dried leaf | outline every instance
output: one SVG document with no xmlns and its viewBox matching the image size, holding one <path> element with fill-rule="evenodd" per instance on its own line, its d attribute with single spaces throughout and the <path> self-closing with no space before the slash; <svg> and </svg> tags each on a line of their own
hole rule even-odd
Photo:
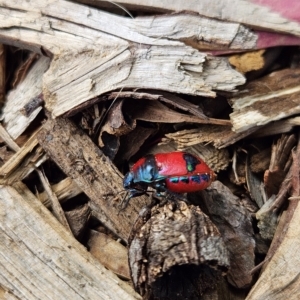
<svg viewBox="0 0 300 300">
<path fill-rule="evenodd" d="M 91 229 L 88 244 L 89 249 L 92 255 L 96 258 L 107 268 L 123 278 L 130 279 L 129 267 L 128 264 L 127 249 L 121 244 L 110 237 L 102 233 L 92 230 Z"/>
</svg>

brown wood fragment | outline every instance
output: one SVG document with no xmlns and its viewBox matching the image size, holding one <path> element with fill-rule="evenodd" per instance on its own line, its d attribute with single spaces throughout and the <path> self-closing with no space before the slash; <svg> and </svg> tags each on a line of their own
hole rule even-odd
<svg viewBox="0 0 300 300">
<path fill-rule="evenodd" d="M 272 122 L 262 127 L 252 134 L 251 137 L 256 138 L 274 135 L 280 134 L 287 133 L 291 132 L 295 127 L 300 125 L 300 117 L 295 116 L 297 117 L 293 117 L 278 121 Z"/>
<path fill-rule="evenodd" d="M 234 196 L 230 190 L 219 181 L 215 181 L 205 190 L 200 192 L 201 197 L 197 194 L 193 195 L 191 199 L 197 203 L 211 218 L 212 222 L 216 225 L 229 252 L 230 268 L 227 277 L 230 283 L 236 287 L 242 288 L 243 287 L 249 286 L 252 281 L 253 277 L 249 272 L 254 268 L 254 256 L 255 242 L 250 213 L 242 206 L 238 197 Z"/>
<path fill-rule="evenodd" d="M 26 60 L 18 69 L 14 77 L 14 79 L 12 85 L 14 87 L 15 87 L 19 84 L 25 79 L 29 69 L 31 68 L 34 63 L 39 57 L 40 56 L 36 53 L 30 53 L 29 57 Z"/>
<path fill-rule="evenodd" d="M 162 207 L 154 207 L 151 211 L 145 210 L 140 213 L 140 218 L 133 228 L 129 244 L 129 261 L 132 279 L 136 290 L 143 295 L 144 299 L 160 298 L 164 295 L 171 299 L 185 298 L 192 299 L 207 292 L 215 289 L 221 275 L 220 271 L 225 271 L 228 266 L 228 260 L 227 251 L 225 247 L 221 236 L 216 228 L 206 215 L 196 206 L 188 206 L 183 202 L 178 202 L 178 205 L 170 203 Z"/>
<path fill-rule="evenodd" d="M 273 195 L 277 195 L 280 186 L 282 182 L 290 168 L 292 161 L 291 154 L 291 150 L 294 146 L 296 144 L 296 140 L 295 135 L 282 135 L 281 139 L 278 139 L 277 143 L 272 146 L 272 151 L 269 169 L 264 173 L 264 182 L 267 195 L 270 197 Z"/>
<path fill-rule="evenodd" d="M 55 193 L 59 201 L 62 203 L 67 200 L 76 196 L 81 193 L 82 193 L 82 191 L 71 178 L 67 177 L 67 178 L 52 186 L 51 185 L 51 190 Z M 43 192 L 38 195 L 38 199 L 47 207 L 50 207 L 51 203 L 46 192 Z"/>
<path fill-rule="evenodd" d="M 1 268 L 0 279 L 0 286 L 13 295 L 10 299 L 100 299 L 104 298 L 117 300 L 122 299 L 141 299 L 130 287 L 102 265 L 80 244 L 74 238 L 33 195 L 24 184 L 18 183 L 13 186 L 0 186 L 0 193 L 1 204 L 0 213 L 0 250 L 1 254 L 0 259 Z"/>
<path fill-rule="evenodd" d="M 0 44 L 0 105 L 1 109 L 5 100 L 6 88 L 6 82 L 7 78 L 6 71 L 6 63 L 7 65 L 6 58 L 6 49 L 4 44 Z"/>
<path fill-rule="evenodd" d="M 166 103 L 170 104 L 184 111 L 186 111 L 190 113 L 195 116 L 197 116 L 200 118 L 207 118 L 203 113 L 199 106 L 191 103 L 187 101 L 176 95 L 167 92 L 161 91 L 152 91 L 152 93 L 140 92 L 125 91 L 123 92 L 113 92 L 108 95 L 103 97 L 103 98 L 107 98 L 107 100 L 112 100 L 116 98 L 117 97 L 124 98 L 141 99 L 152 100 L 156 101 L 159 100 Z"/>
<path fill-rule="evenodd" d="M 122 197 L 116 197 L 122 189 L 122 177 L 117 169 L 92 141 L 81 130 L 77 129 L 73 123 L 66 119 L 60 118 L 53 120 L 48 120 L 43 126 L 38 136 L 39 143 L 49 155 L 63 171 L 66 175 L 73 179 L 78 186 L 90 199 L 90 204 L 91 208 L 103 224 L 124 240 L 127 240 L 131 227 L 137 216 L 137 210 L 150 201 L 145 197 L 139 197 L 130 201 L 126 210 L 121 212 L 116 199 L 121 200 Z"/>
<path fill-rule="evenodd" d="M 2 139 L 7 145 L 7 146 L 16 152 L 20 149 L 20 148 L 17 143 L 13 140 L 6 130 L 5 130 L 1 124 L 0 125 L 0 136 Z"/>
<path fill-rule="evenodd" d="M 271 149 L 269 148 L 263 150 L 258 152 L 259 153 L 253 154 L 250 158 L 250 166 L 249 166 L 252 172 L 256 173 L 263 172 L 269 168 L 270 164 L 271 153 Z"/>
<path fill-rule="evenodd" d="M 126 120 L 123 115 L 122 109 L 123 105 L 123 101 L 121 100 L 117 100 L 110 109 L 108 113 L 107 120 L 101 129 L 101 131 L 98 139 L 98 143 L 100 147 L 104 147 L 104 144 L 102 140 L 102 134 L 105 132 L 111 135 L 114 135 L 118 137 L 122 135 L 124 135 L 132 131 L 136 126 L 136 120 L 130 120 L 130 123 L 128 123 L 128 119 Z"/>
<path fill-rule="evenodd" d="M 84 204 L 74 209 L 69 211 L 65 211 L 64 213 L 68 223 L 73 234 L 77 239 L 81 238 L 83 233 L 85 232 L 87 223 L 91 215 L 91 212 L 89 207 L 88 204 Z"/>
<path fill-rule="evenodd" d="M 248 295 L 247 299 L 252 300 L 256 299 L 258 294 L 266 300 L 269 296 L 276 299 L 280 299 L 286 295 L 290 295 L 290 291 L 293 290 L 293 297 L 295 294 L 295 299 L 299 299 L 299 293 L 294 292 L 299 290 L 296 288 L 299 284 L 298 274 L 299 264 L 297 256 L 292 252 L 300 246 L 298 219 L 300 214 L 299 205 L 299 196 L 300 192 L 299 185 L 299 171 L 300 163 L 299 159 L 300 155 L 299 137 L 296 151 L 293 151 L 293 164 L 289 173 L 292 175 L 292 194 L 295 199 L 290 201 L 287 210 L 282 213 L 282 214 L 273 239 L 265 260 L 252 271 L 255 271 L 263 267 L 263 271 L 257 282 Z M 273 289 L 277 290 L 279 286 L 281 288 L 274 294 Z M 283 271 L 284 276 L 281 275 Z M 283 266 L 285 270 L 282 269 Z"/>
<path fill-rule="evenodd" d="M 134 130 L 126 135 L 121 137 L 120 140 L 120 147 L 116 157 L 115 160 L 117 162 L 129 161 L 132 156 L 137 153 L 140 148 L 144 143 L 146 139 L 147 139 L 157 131 L 157 128 L 146 128 L 139 126 L 137 126 Z"/>
<path fill-rule="evenodd" d="M 298 114 L 300 111 L 300 90 L 298 84 L 300 77 L 300 69 L 285 69 L 280 71 L 274 72 L 260 79 L 252 81 L 245 85 L 242 90 L 235 94 L 231 101 L 234 112 L 229 115 L 235 132 L 242 132 L 255 127 L 267 124 L 275 120 L 280 120 L 287 117 Z"/>
<path fill-rule="evenodd" d="M 51 189 L 49 182 L 46 176 L 40 170 L 36 169 L 36 173 L 37 172 L 43 186 L 51 202 L 51 207 L 54 215 L 57 219 L 67 230 L 71 232 L 71 230 L 69 224 L 63 211 L 55 194 Z"/>
<path fill-rule="evenodd" d="M 166 138 L 162 141 L 166 141 L 168 139 L 173 140 L 178 144 L 178 148 L 184 147 L 191 146 L 196 144 L 205 142 L 213 144 L 217 148 L 224 148 L 251 134 L 258 129 L 256 128 L 240 134 L 236 133 L 231 130 L 231 126 L 204 125 L 201 125 L 196 128 L 178 131 L 174 133 L 165 134 Z"/>
<path fill-rule="evenodd" d="M 246 177 L 247 187 L 249 191 L 251 197 L 256 203 L 259 208 L 263 206 L 266 201 L 267 196 L 266 196 L 262 179 L 259 178 L 258 175 L 253 172 L 251 168 L 251 164 L 250 167 L 247 159 L 246 166 Z"/>
<path fill-rule="evenodd" d="M 8 150 L 7 146 L 2 146 L 4 147 L 0 147 L 0 159 L 3 161 L 0 163 L 0 167 L 2 167 L 2 165 L 10 159 L 14 154 L 14 152 Z"/>
<path fill-rule="evenodd" d="M 42 106 L 37 106 L 35 110 L 30 113 L 27 117 L 24 113 L 24 106 L 28 105 L 32 100 L 37 97 L 42 93 L 43 83 L 43 76 L 48 68 L 50 63 L 50 58 L 41 56 L 34 64 L 29 70 L 26 76 L 23 81 L 18 84 L 14 89 L 9 92 L 7 96 L 7 100 L 3 108 L 2 115 L 3 126 L 14 140 L 20 136 L 27 128 L 36 117 L 41 110 L 42 110 Z"/>
<path fill-rule="evenodd" d="M 128 252 L 126 248 L 121 244 L 107 235 L 93 230 L 89 231 L 89 238 L 88 245 L 90 253 L 97 259 L 107 268 L 119 276 L 128 280 L 130 279 L 130 275 L 128 263 Z"/>
<path fill-rule="evenodd" d="M 231 124 L 229 120 L 216 119 L 204 117 L 198 118 L 200 117 L 185 115 L 187 114 L 182 114 L 170 109 L 158 101 L 158 102 L 139 100 L 141 101 L 131 102 L 131 105 L 127 108 L 127 112 L 132 119 L 143 120 L 143 121 L 165 123 L 179 123 L 186 122 L 200 124 L 214 124 L 227 126 Z"/>
<path fill-rule="evenodd" d="M 39 128 L 16 153 L 0 168 L 0 184 L 10 184 L 14 182 L 19 181 L 25 178 L 29 174 L 37 167 L 41 165 L 47 158 L 43 150 L 38 146 L 38 142 L 36 137 L 39 131 Z"/>
</svg>

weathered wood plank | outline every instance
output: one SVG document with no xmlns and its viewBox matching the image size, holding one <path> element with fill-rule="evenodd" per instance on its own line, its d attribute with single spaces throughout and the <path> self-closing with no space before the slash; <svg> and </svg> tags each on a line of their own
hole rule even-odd
<svg viewBox="0 0 300 300">
<path fill-rule="evenodd" d="M 0 210 L 0 234 L 1 238 L 0 249 L 0 263 L 1 267 L 0 284 L 3 288 L 19 299 L 139 299 L 132 289 L 94 259 L 83 246 L 78 243 L 24 185 L 20 183 L 16 185 L 16 189 L 8 186 L 0 186 L 1 205 Z"/>
<path fill-rule="evenodd" d="M 24 112 L 24 106 L 30 102 L 34 98 L 38 96 L 42 93 L 42 81 L 43 75 L 48 68 L 50 63 L 50 59 L 46 57 L 42 57 L 36 61 L 36 62 L 30 70 L 24 80 L 14 89 L 8 93 L 6 102 L 2 112 L 2 120 L 5 128 L 11 137 L 15 139 L 21 135 L 31 123 L 42 109 L 42 106 L 37 107 L 29 116 L 26 116 Z"/>
<path fill-rule="evenodd" d="M 276 1 L 276 3 L 269 1 L 237 0 L 231 1 L 233 0 L 204 0 L 200 1 L 194 0 L 189 1 L 181 0 L 174 1 L 170 0 L 154 0 L 146 2 L 141 0 L 120 0 L 115 2 L 129 8 L 141 9 L 144 8 L 148 10 L 175 11 L 192 11 L 211 18 L 240 23 L 252 26 L 256 28 L 261 28 L 267 31 L 269 30 L 273 31 L 284 32 L 288 34 L 294 34 L 300 36 L 300 26 L 299 17 L 296 12 L 299 7 L 295 6 L 298 2 L 293 2 L 293 5 L 287 6 L 285 1 Z M 103 3 L 108 2 L 104 0 L 96 0 L 92 3 Z"/>
<path fill-rule="evenodd" d="M 123 189 L 122 184 L 122 175 L 110 161 L 91 140 L 90 138 L 75 126 L 69 119 L 58 118 L 46 122 L 38 135 L 38 139 L 40 144 L 48 154 L 64 172 L 68 176 L 75 182 L 78 186 L 90 199 L 90 206 L 101 222 L 124 240 L 126 241 L 129 235 L 132 225 L 138 216 L 138 212 L 143 205 L 149 204 L 150 200 L 145 197 L 141 197 L 131 200 L 126 210 L 120 212 L 120 208 L 119 203 L 123 196 L 117 194 Z"/>
<path fill-rule="evenodd" d="M 103 93 L 120 88 L 148 88 L 204 96 L 214 97 L 216 90 L 233 91 L 236 86 L 244 83 L 245 79 L 241 74 L 230 67 L 226 58 L 210 56 L 186 45 L 182 40 L 193 40 L 197 35 L 199 40 L 203 40 L 203 34 L 199 34 L 199 28 L 203 27 L 200 18 L 188 15 L 166 16 L 162 18 L 129 19 L 102 12 L 96 9 L 64 0 L 46 0 L 38 4 L 19 0 L 11 1 L 2 0 L 0 19 L 0 40 L 13 44 L 33 49 L 40 52 L 50 51 L 54 56 L 49 69 L 43 79 L 43 90 L 46 107 L 51 111 L 53 116 L 59 116 L 71 109 Z M 228 37 L 224 32 L 216 38 L 229 45 L 240 28 L 232 24 L 227 28 L 223 23 L 223 29 L 228 31 Z M 182 22 L 190 26 L 186 37 L 178 32 L 185 32 L 185 28 L 180 28 Z M 205 37 L 209 43 L 213 41 L 213 35 L 211 31 L 209 36 Z M 169 39 L 173 35 L 174 40 Z"/>
<path fill-rule="evenodd" d="M 300 68 L 296 69 L 286 69 L 274 72 L 258 80 L 253 81 L 248 84 L 231 99 L 232 106 L 234 111 L 229 115 L 232 122 L 234 131 L 240 133 L 259 126 L 264 125 L 276 120 L 280 120 L 293 115 L 300 113 L 300 102 L 299 98 L 300 94 L 299 82 L 300 74 Z"/>
</svg>

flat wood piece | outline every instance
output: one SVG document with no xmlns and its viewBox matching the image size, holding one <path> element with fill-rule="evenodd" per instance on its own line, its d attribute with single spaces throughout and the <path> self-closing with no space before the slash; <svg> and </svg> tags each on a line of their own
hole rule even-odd
<svg viewBox="0 0 300 300">
<path fill-rule="evenodd" d="M 247 209 L 241 204 L 240 199 L 236 196 L 225 186 L 221 182 L 215 181 L 207 189 L 200 192 L 200 197 L 196 195 L 191 195 L 192 199 L 205 211 L 207 212 L 213 222 L 221 233 L 222 238 L 229 253 L 230 267 L 227 277 L 229 283 L 238 288 L 244 288 L 250 285 L 253 279 L 253 275 L 249 273 L 254 267 L 255 256 L 254 251 L 255 247 L 254 234 L 251 219 L 251 215 Z"/>
<path fill-rule="evenodd" d="M 231 91 L 245 82 L 245 78 L 228 64 L 227 58 L 210 56 L 195 49 L 181 42 L 182 37 L 171 40 L 168 36 L 173 25 L 180 26 L 183 17 L 186 23 L 190 23 L 190 15 L 175 16 L 167 16 L 159 24 L 164 27 L 157 27 L 155 19 L 151 17 L 140 20 L 134 20 L 109 14 L 94 8 L 68 1 L 62 0 L 58 2 L 51 0 L 46 0 L 40 3 L 27 3 L 26 1 L 18 0 L 12 4 L 9 0 L 3 0 L 0 17 L 0 42 L 2 37 L 6 42 L 40 52 L 41 47 L 47 52 L 54 57 L 48 71 L 43 78 L 43 93 L 47 108 L 51 111 L 53 116 L 59 116 L 95 97 L 112 90 L 126 88 L 148 88 L 195 95 L 214 97 L 216 90 Z M 188 35 L 197 35 L 201 26 L 197 21 L 193 26 L 194 33 Z M 150 28 L 146 27 L 141 32 L 142 24 L 149 22 Z"/>
<path fill-rule="evenodd" d="M 117 241 L 105 234 L 94 230 L 89 231 L 89 239 L 88 244 L 89 250 L 95 258 L 99 260 L 105 267 L 112 271 L 116 274 L 128 280 L 130 279 L 130 275 L 128 261 L 128 252 L 127 248 L 123 246 L 120 242 Z"/>
<path fill-rule="evenodd" d="M 94 213 L 100 220 L 103 224 L 124 240 L 126 241 L 129 235 L 131 227 L 138 215 L 138 212 L 142 206 L 150 203 L 146 196 L 133 199 L 124 211 L 120 212 L 120 202 L 124 194 L 120 195 L 119 192 L 123 190 L 122 183 L 122 175 L 111 162 L 90 139 L 90 138 L 75 126 L 69 119 L 58 118 L 54 120 L 48 120 L 43 126 L 38 136 L 39 143 L 48 154 L 56 163 L 66 175 L 70 177 L 78 186 L 90 199 L 90 205 Z"/>
<path fill-rule="evenodd" d="M 279 120 L 300 113 L 300 89 L 298 84 L 300 76 L 300 69 L 285 69 L 280 71 L 274 72 L 264 77 L 249 83 L 231 99 L 232 106 L 234 111 L 230 115 L 234 132 L 243 132 L 255 127 L 268 124 L 272 121 Z"/>
<path fill-rule="evenodd" d="M 23 184 L 19 183 L 14 187 L 4 186 L 0 187 L 1 206 L 0 211 L 0 234 L 1 238 L 0 249 L 1 254 L 0 259 L 1 270 L 0 277 L 0 286 L 19 299 L 122 299 L 139 299 L 132 289 L 104 267 L 89 254 L 84 247 L 77 242 L 61 225 L 53 216 L 34 196 Z"/>
<path fill-rule="evenodd" d="M 27 176 L 37 167 L 41 165 L 47 158 L 44 152 L 41 147 L 39 147 L 36 136 L 40 129 L 37 129 L 22 147 L 0 168 L 0 184 L 11 184 L 15 182 L 23 180 Z"/>
<path fill-rule="evenodd" d="M 187 129 L 179 131 L 172 133 L 166 134 L 162 141 L 167 142 L 170 140 L 174 140 L 177 144 L 179 149 L 180 148 L 196 145 L 203 142 L 210 143 L 219 149 L 224 148 L 231 145 L 254 132 L 258 128 L 253 128 L 247 131 L 241 133 L 237 133 L 231 130 L 231 126 L 207 125 L 200 125 L 193 129 Z"/>
<path fill-rule="evenodd" d="M 300 23 L 297 17 L 295 6 L 297 2 L 293 3 L 290 7 L 286 6 L 284 1 L 277 1 L 278 4 L 272 6 L 273 1 L 267 1 L 259 2 L 248 0 L 221 0 L 209 0 L 199 1 L 195 0 L 191 1 L 179 0 L 175 1 L 169 0 L 153 0 L 150 2 L 146 3 L 140 0 L 120 0 L 115 2 L 129 8 L 153 10 L 168 11 L 187 11 L 196 12 L 204 16 L 212 18 L 235 22 L 249 25 L 256 28 L 261 28 L 265 30 L 283 32 L 300 36 Z M 97 0 L 93 2 L 103 3 L 108 1 L 102 0 Z"/>
<path fill-rule="evenodd" d="M 248 300 L 255 300 L 259 299 L 270 300 L 280 300 L 285 299 L 296 300 L 300 298 L 300 292 L 299 288 L 300 282 L 299 274 L 300 264 L 297 253 L 300 246 L 300 229 L 299 225 L 300 211 L 300 206 L 298 205 L 295 211 L 284 238 L 271 260 L 246 298 Z"/>
<path fill-rule="evenodd" d="M 48 68 L 50 63 L 50 59 L 46 57 L 42 57 L 36 61 L 36 62 L 30 70 L 24 80 L 18 84 L 16 88 L 8 93 L 6 102 L 2 112 L 2 118 L 3 124 L 8 133 L 14 140 L 22 134 L 35 118 L 40 111 L 42 110 L 42 106 L 38 106 L 30 115 L 26 116 L 24 112 L 24 108 L 26 104 L 36 97 L 42 93 L 42 80 L 44 74 Z"/>
<path fill-rule="evenodd" d="M 71 198 L 76 196 L 82 192 L 81 190 L 71 178 L 67 177 L 67 178 L 54 185 L 51 186 L 52 191 L 55 193 L 58 199 L 61 203 Z M 39 200 L 47 207 L 50 207 L 51 203 L 51 202 L 46 192 L 42 192 L 42 193 L 38 195 Z"/>
</svg>

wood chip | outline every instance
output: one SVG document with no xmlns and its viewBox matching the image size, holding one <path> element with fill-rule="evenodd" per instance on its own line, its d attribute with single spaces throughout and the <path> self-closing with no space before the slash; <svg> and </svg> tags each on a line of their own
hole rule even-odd
<svg viewBox="0 0 300 300">
<path fill-rule="evenodd" d="M 125 211 L 120 212 L 120 207 L 116 201 L 118 198 L 120 203 L 122 196 L 118 197 L 118 192 L 122 190 L 122 175 L 110 161 L 91 140 L 91 139 L 75 126 L 71 121 L 62 118 L 58 118 L 54 120 L 48 120 L 43 126 L 38 136 L 38 141 L 43 148 L 62 170 L 68 176 L 73 179 L 78 186 L 90 199 L 90 205 L 95 214 L 103 224 L 124 240 L 127 240 L 132 225 L 137 217 L 138 210 L 150 201 L 144 196 L 130 201 L 128 206 Z"/>
<path fill-rule="evenodd" d="M 34 196 L 21 182 L 14 187 L 6 186 L 0 186 L 1 207 L 0 212 L 0 239 L 1 265 L 0 284 L 13 294 L 13 299 L 62 299 L 99 299 L 103 298 L 118 299 L 141 299 L 131 288 L 109 271 L 90 255 L 83 246 L 77 242 L 53 216 Z"/>
</svg>

